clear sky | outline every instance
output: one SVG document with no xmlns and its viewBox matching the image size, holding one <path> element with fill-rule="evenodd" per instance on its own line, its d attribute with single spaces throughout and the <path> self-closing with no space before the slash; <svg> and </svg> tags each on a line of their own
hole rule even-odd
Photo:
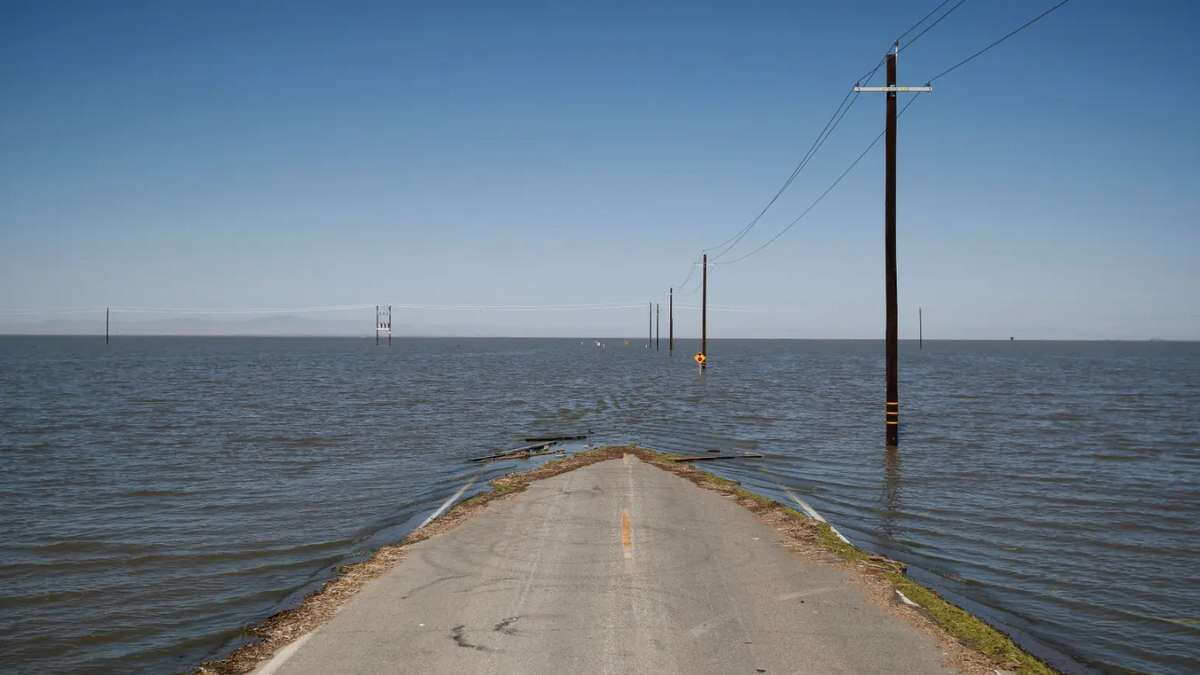
<svg viewBox="0 0 1200 675">
<path fill-rule="evenodd" d="M 749 221 L 785 179 L 853 81 L 879 59 L 891 40 L 938 3 L 922 2 L 537 3 L 4 3 L 0 16 L 0 332 L 17 329 L 12 309 L 123 306 L 252 308 L 384 303 L 436 305 L 548 305 L 663 301 L 702 248 L 716 245 Z M 915 337 L 917 306 L 924 307 L 926 336 L 946 338 L 1200 338 L 1200 151 L 1196 49 L 1200 3 L 1075 0 L 941 81 L 900 120 L 899 280 L 903 337 Z M 775 244 L 743 262 L 712 268 L 710 303 L 754 311 L 713 311 L 709 329 L 718 337 L 883 337 L 883 147 L 876 147 L 831 195 Z M 645 309 L 529 312 L 399 311 L 398 333 L 513 335 L 644 335 Z M 919 84 L 1055 3 L 1051 0 L 968 1 L 899 56 L 900 83 Z M 884 99 L 863 93 L 819 155 L 727 260 L 761 243 L 800 213 L 883 128 Z M 678 334 L 695 335 L 698 312 L 680 309 Z M 362 312 L 311 317 L 371 325 Z M 96 320 L 94 315 L 60 313 L 34 317 Z"/>
</svg>

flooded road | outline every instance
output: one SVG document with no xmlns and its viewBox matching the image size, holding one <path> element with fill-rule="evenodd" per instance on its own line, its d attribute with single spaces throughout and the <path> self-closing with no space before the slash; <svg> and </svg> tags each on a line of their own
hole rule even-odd
<svg viewBox="0 0 1200 675">
<path fill-rule="evenodd" d="M 883 446 L 883 343 L 870 341 L 710 341 L 711 366 L 702 377 L 690 359 L 695 343 L 678 340 L 675 356 L 616 340 L 494 339 L 397 339 L 390 350 L 363 338 L 120 338 L 108 349 L 96 338 L 0 338 L 0 342 L 0 650 L 14 671 L 181 672 L 238 644 L 243 627 L 293 603 L 333 574 L 338 565 L 404 536 L 474 477 L 473 491 L 521 462 L 473 466 L 465 459 L 520 445 L 526 435 L 593 430 L 592 443 L 633 442 L 664 451 L 742 450 L 764 453 L 764 459 L 704 465 L 782 501 L 799 496 L 857 544 L 910 563 L 912 575 L 989 620 L 1065 671 L 1200 671 L 1200 429 L 1200 343 L 952 342 L 901 343 L 901 448 L 889 453 Z"/>
</svg>

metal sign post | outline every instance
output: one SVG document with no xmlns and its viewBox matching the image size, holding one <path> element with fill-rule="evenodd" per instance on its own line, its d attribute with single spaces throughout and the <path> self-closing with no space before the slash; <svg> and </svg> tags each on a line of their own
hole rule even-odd
<svg viewBox="0 0 1200 675">
<path fill-rule="evenodd" d="M 707 360 L 707 254 L 703 254 L 702 259 L 702 291 L 701 324 L 701 345 L 700 350 L 693 358 L 699 365 L 702 372 L 706 368 Z"/>
</svg>

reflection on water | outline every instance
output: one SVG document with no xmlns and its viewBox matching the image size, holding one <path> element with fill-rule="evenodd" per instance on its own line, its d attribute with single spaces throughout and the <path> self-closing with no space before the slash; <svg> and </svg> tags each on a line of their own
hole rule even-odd
<svg viewBox="0 0 1200 675">
<path fill-rule="evenodd" d="M 900 466 L 901 462 L 899 449 L 888 446 L 883 454 L 883 483 L 879 507 L 880 525 L 880 535 L 888 539 L 894 539 L 896 534 L 896 521 L 901 511 L 900 496 Z"/>
<path fill-rule="evenodd" d="M 123 338 L 106 350 L 101 340 L 85 338 L 0 338 L 0 648 L 6 667 L 19 671 L 179 671 L 238 642 L 242 627 L 294 602 L 348 559 L 403 536 L 480 470 L 464 461 L 537 433 L 594 430 L 593 442 L 636 442 L 667 451 L 730 450 L 764 452 L 764 460 L 708 464 L 708 468 L 782 501 L 788 489 L 814 506 L 854 542 L 909 563 L 912 575 L 1001 626 L 1067 670 L 1200 672 L 1200 432 L 1194 424 L 1200 403 L 1200 345 L 1163 343 L 928 343 L 922 352 L 902 343 L 901 381 L 906 424 L 898 451 L 883 448 L 882 344 L 862 341 L 713 341 L 712 365 L 702 377 L 688 357 L 697 345 L 678 340 L 676 356 L 610 340 L 602 350 L 589 340 L 398 339 L 390 350 L 361 339 Z M 483 479 L 516 467 L 516 463 L 487 466 Z"/>
</svg>

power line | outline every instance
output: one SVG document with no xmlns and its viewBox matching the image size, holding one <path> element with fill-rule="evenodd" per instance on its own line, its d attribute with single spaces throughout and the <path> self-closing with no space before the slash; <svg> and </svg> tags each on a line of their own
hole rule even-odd
<svg viewBox="0 0 1200 675">
<path fill-rule="evenodd" d="M 714 261 L 728 254 L 759 222 L 790 186 L 834 132 L 857 98 L 852 89 L 845 95 L 808 150 L 783 184 L 753 219 L 730 238 L 715 246 L 703 250 L 716 251 L 712 256 Z M 952 0 L 942 0 L 938 5 L 898 36 L 894 42 L 898 42 L 927 21 Z M 937 25 L 967 0 L 958 0 L 957 3 L 918 33 L 910 43 L 914 42 Z M 858 79 L 859 83 L 870 80 L 883 64 L 881 59 L 875 66 L 862 77 Z"/>
<path fill-rule="evenodd" d="M 898 42 L 902 40 L 910 33 L 927 20 L 952 0 L 944 0 L 904 32 L 897 37 L 893 42 Z"/>
<path fill-rule="evenodd" d="M 12 308 L 0 308 L 0 314 L 39 315 L 55 315 L 103 312 L 107 309 L 128 314 L 177 314 L 204 316 L 239 315 L 295 314 L 361 311 L 372 308 L 377 305 L 356 305 L 318 306 L 286 308 L 275 307 L 247 308 L 152 307 L 144 306 Z M 569 311 L 614 310 L 640 308 L 644 307 L 643 302 L 629 303 L 613 303 L 538 305 L 459 305 L 437 304 L 392 304 L 393 309 L 441 311 Z"/>
<path fill-rule="evenodd" d="M 420 305 L 412 304 L 391 305 L 396 309 L 442 311 L 585 311 L 615 310 L 636 309 L 644 309 L 647 305 L 641 301 L 634 303 L 612 303 L 565 305 Z"/>
<path fill-rule="evenodd" d="M 686 292 L 680 292 L 679 288 L 675 288 L 675 297 L 677 301 L 682 298 L 686 298 L 694 296 L 700 292 L 703 286 L 701 283 L 697 283 L 694 287 Z M 708 273 L 710 277 L 712 276 L 714 264 L 710 262 Z M 676 307 L 681 307 L 677 302 Z"/>
<path fill-rule="evenodd" d="M 906 48 L 910 47 L 918 41 L 922 36 L 935 27 L 952 13 L 959 7 L 967 1 L 965 0 L 960 0 L 955 5 L 915 36 L 905 45 Z M 944 6 L 945 2 L 942 3 Z"/>
<path fill-rule="evenodd" d="M 699 264 L 698 262 L 694 262 L 689 265 L 689 270 L 687 275 L 682 283 L 676 286 L 672 287 L 679 290 L 685 289 L 687 285 L 694 275 L 696 269 Z"/>
<path fill-rule="evenodd" d="M 138 313 L 223 315 L 298 314 L 364 310 L 376 306 L 371 304 L 355 304 L 351 305 L 312 306 L 284 308 L 280 307 L 234 308 L 169 307 L 137 306 L 110 306 L 113 312 Z M 69 311 L 49 307 L 48 311 Z M 98 311 L 105 308 L 97 308 L 93 311 Z"/>
<path fill-rule="evenodd" d="M 1061 1 L 1020 26 L 959 62 L 927 80 L 932 82 L 946 75 L 978 57 L 1025 29 L 1032 25 L 1069 2 L 1069 0 L 1061 0 Z"/>
<path fill-rule="evenodd" d="M 919 20 L 894 39 L 891 44 L 899 43 L 909 34 L 916 29 L 950 2 L 952 0 L 943 0 Z M 886 60 L 886 56 L 876 62 L 873 68 L 857 79 L 857 83 L 862 84 L 869 84 L 869 81 L 882 66 Z M 943 19 L 959 5 L 957 5 L 937 20 L 934 25 Z M 921 32 L 922 35 L 929 30 L 930 26 Z M 961 5 L 965 0 L 962 0 L 958 3 Z"/>
<path fill-rule="evenodd" d="M 773 236 L 755 249 L 737 258 L 717 264 L 724 265 L 730 265 L 741 261 L 752 256 L 772 244 L 798 223 L 822 201 L 878 143 L 884 135 L 886 130 L 880 132 L 874 139 L 838 177 L 797 217 Z M 896 117 L 900 117 L 920 97 L 919 93 L 905 104 Z"/>
<path fill-rule="evenodd" d="M 880 140 L 885 132 L 881 132 L 871 143 L 832 184 L 813 201 L 799 216 L 760 246 L 737 258 L 717 264 L 727 265 L 739 262 L 757 253 L 776 241 L 800 221 L 827 196 Z M 1069 2 L 1069 0 L 1062 0 L 1013 30 L 928 80 L 932 82 L 954 71 L 990 50 L 1042 19 Z M 926 27 L 909 42 L 909 46 L 967 1 L 960 0 L 932 23 Z M 946 4 L 950 0 L 945 0 L 916 24 L 914 28 L 922 23 Z M 865 75 L 865 79 L 872 77 L 882 64 L 878 64 Z M 903 114 L 920 95 L 911 99 L 898 114 Z M 914 29 L 910 28 L 902 37 Z"/>
<path fill-rule="evenodd" d="M 878 61 L 873 68 L 868 71 L 862 76 L 856 79 L 856 84 L 868 84 L 875 74 L 881 68 L 885 61 L 885 58 Z"/>
<path fill-rule="evenodd" d="M 720 249 L 713 257 L 717 258 L 724 255 L 755 227 L 761 219 L 793 182 L 832 133 L 853 104 L 855 98 L 853 90 L 849 89 L 827 122 L 797 165 L 783 184 L 755 217 L 732 237 L 718 245 L 704 250 L 709 251 Z"/>
</svg>

